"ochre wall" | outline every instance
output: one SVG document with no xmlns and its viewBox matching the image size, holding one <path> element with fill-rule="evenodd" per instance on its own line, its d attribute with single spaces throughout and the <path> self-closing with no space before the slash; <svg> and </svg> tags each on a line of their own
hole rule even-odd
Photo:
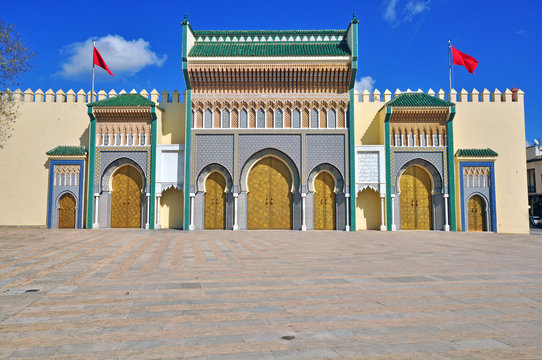
<svg viewBox="0 0 542 360">
<path fill-rule="evenodd" d="M 184 198 L 183 193 L 179 190 L 171 188 L 162 193 L 161 201 L 160 214 L 160 219 L 161 229 L 170 228 L 183 229 L 183 224 Z"/>
<path fill-rule="evenodd" d="M 161 122 L 159 120 L 158 133 L 158 144 L 185 144 L 185 103 L 161 103 L 159 106 L 165 110 L 165 112 L 158 110 L 156 111 L 162 114 L 158 118 Z"/>
<path fill-rule="evenodd" d="M 0 225 L 22 225 L 45 226 L 47 218 L 48 174 L 49 167 L 46 152 L 59 145 L 83 145 L 88 148 L 89 134 L 89 118 L 87 114 L 87 107 L 85 103 L 48 103 L 20 102 L 19 107 L 19 115 L 15 123 L 11 138 L 0 152 L 0 166 L 1 170 L 0 183 Z"/>
<path fill-rule="evenodd" d="M 384 140 L 384 111 L 379 111 L 385 103 L 378 101 L 359 101 L 359 95 L 356 91 L 354 96 L 355 102 L 354 106 L 355 112 L 355 146 L 364 145 L 384 145 Z M 378 230 L 380 226 L 381 207 L 379 193 L 370 189 L 366 189 L 356 194 L 356 230 Z M 368 99 L 367 94 L 364 99 Z"/>
<path fill-rule="evenodd" d="M 523 99 L 517 102 L 456 102 L 456 115 L 454 119 L 454 150 L 470 148 L 490 148 L 497 152 L 498 156 L 495 162 L 495 179 L 497 231 L 504 233 L 529 233 L 528 214 L 528 204 L 526 166 L 524 111 Z M 458 190 L 457 197 L 457 205 L 458 228 L 460 228 L 460 195 Z M 459 178 L 456 158 L 456 182 Z"/>
</svg>

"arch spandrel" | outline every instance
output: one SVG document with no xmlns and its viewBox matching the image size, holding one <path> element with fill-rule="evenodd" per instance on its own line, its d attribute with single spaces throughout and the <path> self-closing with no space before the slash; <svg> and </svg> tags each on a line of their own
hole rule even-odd
<svg viewBox="0 0 542 360">
<path fill-rule="evenodd" d="M 260 160 L 266 157 L 271 156 L 280 160 L 286 164 L 290 171 L 292 178 L 292 192 L 299 192 L 300 186 L 300 181 L 299 172 L 296 165 L 289 156 L 280 151 L 271 148 L 267 148 L 259 151 L 252 155 L 248 159 L 243 166 L 241 171 L 240 182 L 241 192 L 248 192 L 248 176 L 252 167 Z"/>
<path fill-rule="evenodd" d="M 223 166 L 219 164 L 214 163 L 206 166 L 202 169 L 198 175 L 196 183 L 196 192 L 206 192 L 205 186 L 205 182 L 207 178 L 211 173 L 215 172 L 219 172 L 226 180 L 226 187 L 225 191 L 227 192 L 232 191 L 233 187 L 233 182 L 232 177 L 229 171 Z"/>
</svg>

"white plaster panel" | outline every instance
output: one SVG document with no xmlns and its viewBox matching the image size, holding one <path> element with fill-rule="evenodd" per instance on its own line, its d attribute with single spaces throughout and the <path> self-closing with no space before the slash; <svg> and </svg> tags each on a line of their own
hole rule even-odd
<svg viewBox="0 0 542 360">
<path fill-rule="evenodd" d="M 183 191 L 184 177 L 184 145 L 174 144 L 172 145 L 157 145 L 157 170 L 156 174 L 157 176 L 156 183 L 157 181 L 156 193 L 160 194 L 161 192 L 170 187 L 175 187 Z"/>
</svg>

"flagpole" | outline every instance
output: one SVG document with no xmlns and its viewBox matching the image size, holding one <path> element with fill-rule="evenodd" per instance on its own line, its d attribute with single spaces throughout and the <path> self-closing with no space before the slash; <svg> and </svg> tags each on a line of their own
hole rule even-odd
<svg viewBox="0 0 542 360">
<path fill-rule="evenodd" d="M 449 39 L 448 43 L 449 61 L 449 91 L 448 100 L 451 101 L 452 82 L 452 73 L 451 54 L 451 42 Z"/>
<path fill-rule="evenodd" d="M 94 102 L 94 85 L 95 67 L 94 57 L 95 45 L 95 41 L 93 41 L 93 57 L 92 74 L 92 80 L 91 97 L 91 102 Z"/>
</svg>

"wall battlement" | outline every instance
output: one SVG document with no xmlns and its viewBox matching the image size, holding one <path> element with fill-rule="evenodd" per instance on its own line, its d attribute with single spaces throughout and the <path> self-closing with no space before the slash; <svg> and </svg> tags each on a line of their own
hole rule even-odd
<svg viewBox="0 0 542 360">
<path fill-rule="evenodd" d="M 13 91 L 6 89 L 1 95 L 1 99 L 5 100 L 11 98 L 16 102 L 51 103 L 89 103 L 91 99 L 91 91 L 86 92 L 82 89 L 77 92 L 71 89 L 65 92 L 61 89 L 55 92 L 51 88 L 44 93 L 40 88 L 34 92 L 30 88 L 23 92 L 20 88 Z M 164 90 L 160 93 L 154 88 L 149 94 L 145 89 L 138 92 L 134 89 L 129 94 L 140 94 L 146 98 L 151 100 L 158 104 L 171 103 L 182 103 L 182 98 L 180 93 L 175 89 L 171 94 Z M 95 93 L 95 100 L 102 100 L 122 94 L 128 93 L 123 89 L 118 93 L 114 90 L 107 92 L 103 89 Z"/>
<path fill-rule="evenodd" d="M 524 92 L 520 89 L 507 89 L 503 92 L 495 88 L 491 93 L 487 88 L 480 92 L 475 88 L 468 92 L 464 88 L 458 93 L 454 88 L 449 95 L 441 88 L 436 94 L 434 90 L 429 89 L 426 94 L 456 103 L 461 103 L 470 102 L 474 103 L 481 102 L 511 102 L 524 103 Z M 14 101 L 19 102 L 52 103 L 52 102 L 61 103 L 86 103 L 90 102 L 91 96 L 91 91 L 86 92 L 82 89 L 77 92 L 71 89 L 66 93 L 61 89 L 55 92 L 51 89 L 44 92 L 40 89 L 33 91 L 30 88 L 25 91 L 18 89 L 12 92 L 10 89 L 6 89 L 3 94 L 2 98 L 5 99 L 11 94 Z M 371 92 L 365 90 L 360 94 L 356 91 L 359 98 L 358 102 L 365 103 L 371 102 L 384 104 L 404 92 L 424 92 L 420 89 L 413 91 L 409 89 L 402 91 L 397 88 L 393 94 L 388 88 L 382 94 L 377 88 Z M 155 88 L 149 93 L 144 89 L 138 92 L 134 88 L 129 94 L 139 94 L 153 101 L 158 104 L 171 103 L 183 103 L 181 96 L 177 89 L 170 93 L 164 89 L 160 94 Z M 127 93 L 123 88 L 119 93 L 112 89 L 108 92 L 102 89 L 94 95 L 96 100 L 102 100 Z"/>
<path fill-rule="evenodd" d="M 509 102 L 524 103 L 524 92 L 519 89 L 507 89 L 503 92 L 502 92 L 495 88 L 491 93 L 488 89 L 485 89 L 480 93 L 477 89 L 473 88 L 470 93 L 463 89 L 458 93 L 454 88 L 448 95 L 442 88 L 436 94 L 434 90 L 429 89 L 426 94 L 456 103 L 461 103 L 470 102 L 474 103 L 481 102 L 493 102 L 497 103 L 504 102 Z M 357 91 L 355 92 L 359 97 L 358 102 L 365 103 L 371 102 L 384 104 L 403 93 L 412 92 L 424 92 L 420 89 L 413 91 L 409 89 L 403 92 L 398 89 L 393 93 L 387 88 L 382 94 L 377 88 L 372 93 L 365 89 L 360 95 Z"/>
</svg>

